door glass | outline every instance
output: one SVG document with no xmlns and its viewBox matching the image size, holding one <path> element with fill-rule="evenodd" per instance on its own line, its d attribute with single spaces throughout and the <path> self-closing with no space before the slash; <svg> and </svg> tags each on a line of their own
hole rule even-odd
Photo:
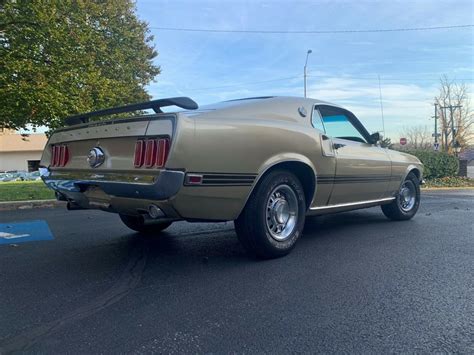
<svg viewBox="0 0 474 355">
<path fill-rule="evenodd" d="M 346 114 L 342 111 L 335 108 L 320 107 L 320 110 L 322 117 L 323 124 L 327 134 L 332 137 L 337 138 L 355 141 L 358 142 L 367 143 L 363 136 L 353 125 Z"/>
</svg>

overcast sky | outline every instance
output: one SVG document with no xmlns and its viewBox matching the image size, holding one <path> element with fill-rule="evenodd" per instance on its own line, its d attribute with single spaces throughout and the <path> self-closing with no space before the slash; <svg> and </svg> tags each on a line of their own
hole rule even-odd
<svg viewBox="0 0 474 355">
<path fill-rule="evenodd" d="M 433 97 L 437 94 L 440 75 L 447 74 L 450 78 L 467 83 L 472 93 L 474 81 L 474 36 L 473 28 L 401 32 L 326 34 L 267 34 L 170 31 L 157 29 L 152 27 L 230 30 L 299 31 L 384 29 L 464 25 L 473 23 L 473 1 L 224 1 L 178 1 L 137 0 L 138 16 L 149 23 L 159 55 L 155 61 L 162 67 L 162 72 L 148 89 L 154 98 L 177 96 L 190 96 L 201 104 L 242 97 L 269 95 L 303 96 L 303 68 L 307 49 L 312 49 L 308 64 L 308 96 L 340 104 L 354 112 L 371 132 L 382 129 L 378 78 L 380 74 L 387 135 L 397 139 L 402 128 L 411 125 L 433 125 Z"/>
</svg>

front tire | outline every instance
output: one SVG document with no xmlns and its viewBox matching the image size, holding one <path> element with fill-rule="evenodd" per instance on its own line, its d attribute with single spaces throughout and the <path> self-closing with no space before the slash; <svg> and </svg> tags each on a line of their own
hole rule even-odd
<svg viewBox="0 0 474 355">
<path fill-rule="evenodd" d="M 240 216 L 234 221 L 235 227 L 239 240 L 247 251 L 258 258 L 267 259 L 284 256 L 292 250 L 300 236 L 304 227 L 306 208 L 304 191 L 298 178 L 290 172 L 282 170 L 275 170 L 263 177 L 253 192 Z"/>
<path fill-rule="evenodd" d="M 381 207 L 385 216 L 393 220 L 409 220 L 416 214 L 420 204 L 420 185 L 419 180 L 414 173 L 409 173 L 403 183 L 394 201 L 389 204 L 383 205 Z"/>
<path fill-rule="evenodd" d="M 135 231 L 146 234 L 159 233 L 169 227 L 173 222 L 162 222 L 150 224 L 145 224 L 143 216 L 137 216 L 131 215 L 119 214 L 120 218 L 125 225 L 129 228 Z"/>
</svg>

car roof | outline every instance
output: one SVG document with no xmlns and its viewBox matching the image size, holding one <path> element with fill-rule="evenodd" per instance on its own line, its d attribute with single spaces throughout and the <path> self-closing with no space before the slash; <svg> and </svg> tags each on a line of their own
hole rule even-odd
<svg viewBox="0 0 474 355">
<path fill-rule="evenodd" d="M 328 102 L 311 98 L 305 98 L 289 96 L 262 96 L 258 97 L 253 97 L 241 98 L 224 101 L 202 106 L 196 111 L 205 110 L 219 109 L 228 107 L 247 106 L 265 104 L 285 103 L 286 104 L 303 104 L 303 103 L 312 105 L 317 104 L 325 104 L 333 106 L 340 107 L 341 106 Z"/>
<path fill-rule="evenodd" d="M 310 124 L 311 112 L 314 104 L 320 104 L 328 105 L 336 107 L 341 107 L 325 101 L 308 98 L 285 96 L 264 96 L 260 97 L 252 97 L 225 101 L 207 105 L 201 106 L 196 110 L 182 112 L 195 118 L 206 117 L 210 118 L 215 117 L 239 118 L 270 119 L 305 122 L 306 124 Z M 306 111 L 306 115 L 302 115 L 298 112 L 303 108 L 302 112 Z"/>
</svg>

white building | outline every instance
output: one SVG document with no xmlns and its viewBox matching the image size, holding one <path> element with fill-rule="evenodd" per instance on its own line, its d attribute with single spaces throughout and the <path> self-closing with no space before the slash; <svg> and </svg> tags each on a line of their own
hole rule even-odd
<svg viewBox="0 0 474 355">
<path fill-rule="evenodd" d="M 31 134 L 27 136 L 24 136 L 14 131 L 1 129 L 0 127 L 0 172 L 13 170 L 36 171 L 38 168 L 42 152 L 47 142 L 47 138 L 45 134 Z"/>
</svg>

